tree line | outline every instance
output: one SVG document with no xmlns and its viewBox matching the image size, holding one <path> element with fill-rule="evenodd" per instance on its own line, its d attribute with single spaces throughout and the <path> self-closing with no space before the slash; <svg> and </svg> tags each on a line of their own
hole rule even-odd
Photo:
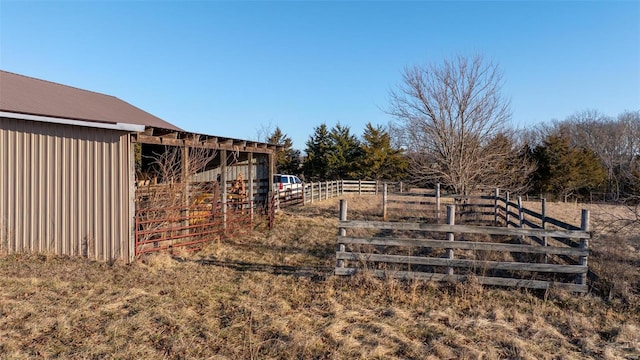
<svg viewBox="0 0 640 360">
<path fill-rule="evenodd" d="M 640 196 L 640 111 L 626 111 L 615 117 L 608 116 L 594 110 L 577 112 L 563 121 L 554 121 L 529 130 L 523 134 L 527 155 L 538 165 L 531 180 L 531 191 L 539 193 L 551 193 L 559 196 L 580 195 L 584 198 L 593 192 L 598 193 L 596 198 L 600 200 L 615 201 Z"/>
<path fill-rule="evenodd" d="M 524 130 L 516 130 L 511 125 L 510 101 L 502 95 L 503 75 L 497 64 L 478 55 L 471 57 L 458 56 L 443 62 L 404 68 L 400 85 L 390 94 L 390 102 L 386 112 L 395 118 L 388 126 L 367 124 L 361 137 L 356 137 L 347 126 L 338 124 L 331 128 L 324 124 L 316 127 L 306 143 L 305 156 L 293 148 L 291 140 L 278 128 L 268 137 L 267 142 L 283 145 L 275 157 L 278 172 L 298 174 L 306 181 L 346 179 L 406 180 L 420 186 L 431 186 L 438 183 L 453 192 L 463 194 L 497 187 L 517 193 L 541 194 L 547 197 L 566 198 L 573 195 L 585 197 L 594 192 L 601 193 L 600 199 L 616 201 L 640 196 L 640 110 L 627 111 L 613 118 L 593 110 L 579 112 L 562 121 L 554 121 Z"/>
<path fill-rule="evenodd" d="M 302 157 L 300 151 L 293 148 L 291 139 L 278 127 L 267 137 L 267 142 L 281 145 L 283 149 L 276 151 L 276 172 L 298 175 L 306 181 L 322 181 L 342 179 L 391 180 L 401 180 L 407 177 L 408 161 L 402 149 L 394 146 L 388 130 L 380 125 L 367 124 L 360 139 L 351 133 L 350 127 L 338 124 L 330 129 L 324 123 L 314 128 L 313 133 L 306 143 L 306 157 Z"/>
</svg>

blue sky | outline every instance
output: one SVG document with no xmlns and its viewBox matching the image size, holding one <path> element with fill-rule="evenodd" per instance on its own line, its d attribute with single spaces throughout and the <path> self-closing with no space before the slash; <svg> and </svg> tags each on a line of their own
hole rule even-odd
<svg viewBox="0 0 640 360">
<path fill-rule="evenodd" d="M 626 110 L 640 110 L 640 2 L 526 2 L 512 1 L 490 2 L 300 2 L 126 1 L 94 2 L 21 2 L 0 0 L 0 69 L 113 95 L 187 130 L 206 134 L 256 140 L 263 131 L 279 127 L 294 140 L 294 147 L 303 150 L 314 128 L 322 123 L 348 125 L 358 137 L 367 122 L 384 125 L 393 119 L 382 111 L 389 103 L 389 91 L 399 84 L 404 66 L 438 62 L 456 55 L 480 54 L 500 64 L 504 74 L 503 95 L 511 100 L 514 126 L 523 127 L 566 117 L 581 110 L 595 109 L 613 117 Z"/>
</svg>

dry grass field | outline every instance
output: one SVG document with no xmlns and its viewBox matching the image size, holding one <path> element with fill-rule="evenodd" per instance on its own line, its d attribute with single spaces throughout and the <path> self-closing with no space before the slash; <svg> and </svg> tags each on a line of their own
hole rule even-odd
<svg viewBox="0 0 640 360">
<path fill-rule="evenodd" d="M 230 243 L 212 244 L 200 254 L 152 255 L 130 265 L 99 263 L 84 259 L 37 255 L 0 256 L 0 359 L 104 359 L 530 359 L 640 359 L 640 230 L 629 228 L 614 233 L 606 208 L 593 208 L 594 236 L 589 264 L 598 276 L 592 293 L 581 297 L 557 291 L 543 292 L 485 287 L 475 284 L 442 284 L 381 279 L 360 275 L 344 279 L 333 276 L 338 203 L 335 199 L 307 206 L 289 209 L 278 214 L 276 228 L 268 232 L 261 223 L 251 236 Z M 380 202 L 372 197 L 349 197 L 349 217 L 377 220 Z M 549 204 L 550 214 L 575 224 L 581 208 L 572 204 Z"/>
</svg>

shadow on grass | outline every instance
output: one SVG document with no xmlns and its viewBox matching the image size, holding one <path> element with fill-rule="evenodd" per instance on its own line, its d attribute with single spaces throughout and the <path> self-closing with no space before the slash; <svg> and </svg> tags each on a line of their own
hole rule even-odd
<svg viewBox="0 0 640 360">
<path fill-rule="evenodd" d="M 301 266 L 277 265 L 236 261 L 208 259 L 192 260 L 176 257 L 174 259 L 180 262 L 193 261 L 199 264 L 203 265 L 224 267 L 227 268 L 242 272 L 263 272 L 278 275 L 284 275 L 296 277 L 302 277 L 309 278 L 314 281 L 323 281 L 329 276 L 333 275 L 334 269 L 333 267 L 323 267 L 319 266 L 315 267 Z"/>
</svg>

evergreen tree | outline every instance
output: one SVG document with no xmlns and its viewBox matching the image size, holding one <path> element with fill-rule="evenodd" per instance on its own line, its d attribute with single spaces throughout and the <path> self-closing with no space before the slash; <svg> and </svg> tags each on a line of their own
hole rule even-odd
<svg viewBox="0 0 640 360">
<path fill-rule="evenodd" d="M 314 129 L 314 132 L 306 143 L 306 158 L 303 167 L 303 171 L 306 181 L 311 181 L 326 180 L 329 172 L 329 155 L 332 150 L 332 144 L 330 134 L 325 123 L 324 123 Z"/>
<path fill-rule="evenodd" d="M 328 160 L 329 170 L 327 176 L 327 180 L 348 179 L 358 178 L 361 159 L 360 143 L 355 136 L 351 134 L 349 126 L 343 126 L 338 124 L 332 128 L 330 134 L 331 146 L 331 150 L 328 154 Z"/>
<path fill-rule="evenodd" d="M 558 195 L 566 196 L 576 192 L 585 193 L 603 185 L 606 179 L 606 173 L 602 166 L 598 157 L 590 148 L 571 146 L 569 137 L 563 135 L 551 134 L 538 146 L 534 149 L 533 154 L 538 163 L 538 168 L 533 177 L 534 189 L 541 192 L 549 192 Z"/>
<path fill-rule="evenodd" d="M 276 127 L 273 133 L 268 137 L 266 142 L 282 146 L 283 148 L 275 153 L 275 160 L 276 172 L 283 174 L 292 174 L 297 175 L 301 172 L 300 151 L 293 149 L 293 142 L 287 135 L 283 133 L 279 127 Z"/>
<path fill-rule="evenodd" d="M 361 145 L 362 158 L 360 175 L 365 179 L 380 180 L 384 179 L 393 180 L 398 180 L 403 178 L 407 175 L 408 161 L 401 149 L 394 149 L 391 145 L 391 139 L 390 134 L 379 125 L 375 127 L 369 122 L 365 128 Z"/>
</svg>

